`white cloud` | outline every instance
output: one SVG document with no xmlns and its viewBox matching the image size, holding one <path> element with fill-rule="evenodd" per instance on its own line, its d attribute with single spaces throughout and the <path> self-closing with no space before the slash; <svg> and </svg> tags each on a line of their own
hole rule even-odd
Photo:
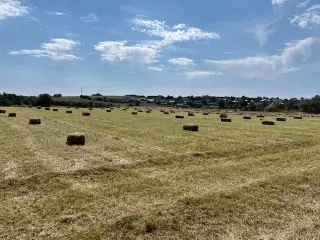
<svg viewBox="0 0 320 240">
<path fill-rule="evenodd" d="M 184 24 L 178 24 L 174 26 L 173 25 L 173 29 L 184 29 L 188 27 Z"/>
<path fill-rule="evenodd" d="M 183 24 L 179 24 L 172 27 L 168 26 L 165 21 L 152 20 L 148 20 L 139 18 L 136 18 L 130 21 L 136 26 L 132 28 L 134 30 L 142 32 L 152 36 L 157 36 L 163 39 L 162 42 L 164 44 L 171 44 L 177 42 L 187 41 L 194 40 L 219 39 L 219 34 L 212 32 L 207 32 L 200 29 L 192 27 L 188 27 Z M 186 29 L 179 29 L 183 27 Z"/>
<path fill-rule="evenodd" d="M 201 29 L 189 27 L 183 24 L 179 24 L 174 26 L 176 29 L 171 28 L 163 22 L 156 20 L 153 21 L 136 18 L 130 21 L 136 26 L 132 28 L 135 30 L 140 31 L 150 35 L 162 37 L 162 40 L 152 41 L 145 41 L 139 44 L 131 45 L 126 41 L 108 41 L 100 42 L 94 46 L 95 50 L 100 52 L 103 61 L 117 62 L 125 60 L 135 61 L 141 64 L 149 64 L 157 62 L 157 58 L 162 51 L 162 49 L 172 43 L 184 41 L 206 39 L 212 39 L 219 38 L 219 34 L 202 31 Z M 181 30 L 182 28 L 186 29 Z"/>
<path fill-rule="evenodd" d="M 296 67 L 292 67 L 290 68 L 285 68 L 280 71 L 283 73 L 295 72 L 301 70 L 301 68 Z"/>
<path fill-rule="evenodd" d="M 151 66 L 146 67 L 151 71 L 155 71 L 160 72 L 164 70 L 164 68 L 163 67 Z"/>
<path fill-rule="evenodd" d="M 44 12 L 48 15 L 55 16 L 66 16 L 66 14 L 62 12 L 54 12 L 46 11 Z"/>
<path fill-rule="evenodd" d="M 316 4 L 311 7 L 307 9 L 309 10 L 307 11 L 320 10 L 320 4 Z"/>
<path fill-rule="evenodd" d="M 117 62 L 125 60 L 135 61 L 142 64 L 148 64 L 152 63 L 157 62 L 156 58 L 160 51 L 158 46 L 146 43 L 147 44 L 139 44 L 131 46 L 127 45 L 127 41 L 103 41 L 105 42 L 100 42 L 94 46 L 95 50 L 101 53 L 101 57 L 103 61 Z"/>
<path fill-rule="evenodd" d="M 305 0 L 307 1 L 302 2 L 296 6 L 298 7 L 296 8 L 303 8 L 307 6 L 310 2 L 310 0 Z"/>
<path fill-rule="evenodd" d="M 291 0 L 272 0 L 272 5 L 276 5 L 280 6 L 284 4 L 286 2 Z"/>
<path fill-rule="evenodd" d="M 224 75 L 220 72 L 214 71 L 191 71 L 183 73 L 183 75 L 186 75 L 188 79 L 203 78 L 211 76 L 219 76 Z"/>
<path fill-rule="evenodd" d="M 71 50 L 78 45 L 81 45 L 76 41 L 68 39 L 52 39 L 50 43 L 46 43 L 42 45 L 42 48 L 47 50 L 56 51 L 69 51 Z"/>
<path fill-rule="evenodd" d="M 81 59 L 81 58 L 74 55 L 70 52 L 71 50 L 80 45 L 80 43 L 76 41 L 68 39 L 52 39 L 50 43 L 48 43 L 42 44 L 41 49 L 34 49 L 30 50 L 28 49 L 16 51 L 12 51 L 8 53 L 11 55 L 27 55 L 40 58 L 42 57 L 46 57 L 57 61 L 66 60 L 74 60 Z"/>
<path fill-rule="evenodd" d="M 196 65 L 193 60 L 188 58 L 181 57 L 179 58 L 173 58 L 168 60 L 167 62 L 171 64 L 171 65 L 182 66 L 184 67 L 192 65 Z"/>
<path fill-rule="evenodd" d="M 258 42 L 260 47 L 263 47 L 267 42 L 270 35 L 274 33 L 276 29 L 271 27 L 273 23 L 270 22 L 270 23 L 257 24 L 251 29 L 249 31 L 253 36 L 254 39 Z"/>
<path fill-rule="evenodd" d="M 18 17 L 26 15 L 31 11 L 30 7 L 23 5 L 22 1 L 18 0 L 0 0 L 0 20 L 6 20 L 4 19 Z"/>
<path fill-rule="evenodd" d="M 295 15 L 290 21 L 291 24 L 295 26 L 299 26 L 301 28 L 311 28 L 315 26 L 320 25 L 320 4 L 316 4 L 309 8 L 303 13 L 300 15 Z"/>
<path fill-rule="evenodd" d="M 315 38 L 310 37 L 296 42 L 287 43 L 281 54 L 277 55 L 265 56 L 247 57 L 247 58 L 227 60 L 204 60 L 213 66 L 220 71 L 225 71 L 231 74 L 241 75 L 248 78 L 260 78 L 272 76 L 280 72 L 289 72 L 295 69 L 297 69 L 295 65 L 305 61 L 309 58 L 311 51 L 311 46 L 319 40 Z"/>
<path fill-rule="evenodd" d="M 88 14 L 82 17 L 79 18 L 85 22 L 89 23 L 93 22 L 97 22 L 101 20 L 100 19 L 98 15 L 92 13 Z"/>
</svg>

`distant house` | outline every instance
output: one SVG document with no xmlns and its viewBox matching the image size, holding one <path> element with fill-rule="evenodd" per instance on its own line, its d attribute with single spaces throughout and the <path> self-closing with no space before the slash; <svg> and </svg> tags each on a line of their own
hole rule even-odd
<svg viewBox="0 0 320 240">
<path fill-rule="evenodd" d="M 147 99 L 154 99 L 156 101 L 167 99 L 163 96 L 159 95 L 157 96 L 147 96 Z"/>
<path fill-rule="evenodd" d="M 148 103 L 154 103 L 155 101 L 155 99 L 153 98 L 147 98 L 146 101 Z"/>
<path fill-rule="evenodd" d="M 283 101 L 279 99 L 275 99 L 271 102 L 279 104 L 283 104 Z"/>
<path fill-rule="evenodd" d="M 177 106 L 175 107 L 185 108 L 189 108 L 189 105 L 185 103 L 180 103 L 175 105 Z"/>
<path fill-rule="evenodd" d="M 192 104 L 192 106 L 197 108 L 201 108 L 203 104 L 202 105 L 201 101 L 194 101 Z"/>
</svg>

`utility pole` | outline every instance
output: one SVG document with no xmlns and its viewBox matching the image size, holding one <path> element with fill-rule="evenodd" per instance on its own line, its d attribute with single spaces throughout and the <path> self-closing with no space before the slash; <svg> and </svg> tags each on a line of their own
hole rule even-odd
<svg viewBox="0 0 320 240">
<path fill-rule="evenodd" d="M 83 93 L 83 89 L 81 85 L 81 97 Z"/>
</svg>

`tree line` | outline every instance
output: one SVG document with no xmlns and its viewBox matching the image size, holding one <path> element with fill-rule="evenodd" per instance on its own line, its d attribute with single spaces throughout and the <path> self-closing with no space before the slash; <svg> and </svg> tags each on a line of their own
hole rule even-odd
<svg viewBox="0 0 320 240">
<path fill-rule="evenodd" d="M 305 98 L 298 99 L 294 98 L 290 99 L 284 99 L 280 101 L 272 101 L 271 103 L 267 101 L 260 101 L 264 99 L 259 97 L 254 99 L 250 98 L 244 96 L 240 98 L 230 97 L 226 97 L 226 99 L 219 99 L 215 97 L 208 96 L 204 97 L 188 97 L 190 107 L 196 107 L 195 102 L 200 102 L 202 106 L 207 107 L 207 97 L 211 101 L 217 101 L 217 107 L 221 109 L 238 109 L 252 111 L 299 111 L 308 113 L 319 114 L 320 112 L 320 96 L 317 95 L 309 99 L 303 99 Z M 4 93 L 0 95 L 0 106 L 15 106 L 13 105 L 22 106 L 22 105 L 29 106 L 37 106 L 48 107 L 52 105 L 59 106 L 86 107 L 113 107 L 117 106 L 121 103 L 121 99 L 108 99 L 108 103 L 104 97 L 101 97 L 101 101 L 96 101 L 100 99 L 91 100 L 91 98 L 81 97 L 82 99 L 86 99 L 89 101 L 72 101 L 58 100 L 63 96 L 60 94 L 56 94 L 52 96 L 48 94 L 41 94 L 38 96 L 26 96 Z M 169 98 L 178 102 L 182 101 L 182 97 L 175 98 L 171 97 Z M 139 105 L 140 101 L 136 100 L 130 105 Z"/>
</svg>

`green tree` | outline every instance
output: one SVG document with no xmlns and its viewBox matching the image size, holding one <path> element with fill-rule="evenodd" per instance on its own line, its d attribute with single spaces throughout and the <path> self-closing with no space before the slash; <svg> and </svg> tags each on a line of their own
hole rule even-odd
<svg viewBox="0 0 320 240">
<path fill-rule="evenodd" d="M 221 98 L 218 102 L 219 109 L 220 108 L 225 108 L 225 101 L 222 99 Z"/>
<path fill-rule="evenodd" d="M 51 105 L 52 98 L 51 97 L 49 94 L 40 94 L 38 98 L 37 104 L 40 106 L 45 107 L 50 107 Z"/>
<path fill-rule="evenodd" d="M 309 113 L 313 113 L 318 114 L 320 113 L 320 96 L 318 95 L 317 95 L 311 99 L 307 100 L 304 100 L 301 105 L 302 111 Z"/>
</svg>

